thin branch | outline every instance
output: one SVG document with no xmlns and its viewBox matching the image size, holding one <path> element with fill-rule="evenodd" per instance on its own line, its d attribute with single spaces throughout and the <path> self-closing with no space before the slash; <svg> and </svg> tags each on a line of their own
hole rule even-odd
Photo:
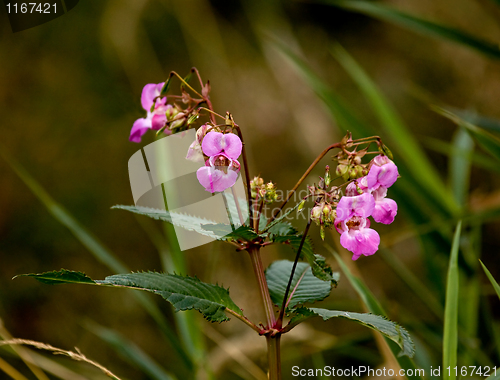
<svg viewBox="0 0 500 380">
<path fill-rule="evenodd" d="M 326 148 L 313 162 L 299 180 L 293 188 L 288 194 L 286 198 L 283 202 L 280 207 L 270 219 L 268 223 L 271 223 L 276 217 L 283 208 L 300 185 L 309 174 L 319 162 L 331 149 L 343 147 L 341 143 L 335 143 Z"/>
<path fill-rule="evenodd" d="M 276 328 L 280 329 L 282 324 L 282 323 L 287 302 L 288 296 L 297 265 L 299 257 L 307 235 L 309 229 L 311 224 L 311 218 L 309 218 L 308 223 L 304 231 L 301 242 L 298 249 L 292 269 L 283 300 L 278 319 L 277 320 L 277 324 Z"/>
<path fill-rule="evenodd" d="M 239 314 L 231 309 L 227 308 L 226 307 L 225 311 L 239 319 L 244 323 L 250 327 L 254 330 L 259 333 L 261 332 L 261 328 L 256 325 L 252 322 L 246 317 Z"/>
</svg>

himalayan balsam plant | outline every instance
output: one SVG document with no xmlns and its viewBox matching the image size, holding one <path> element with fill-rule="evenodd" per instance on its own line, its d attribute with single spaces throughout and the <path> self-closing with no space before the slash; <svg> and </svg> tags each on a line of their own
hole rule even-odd
<svg viewBox="0 0 500 380">
<path fill-rule="evenodd" d="M 197 91 L 188 83 L 190 76 L 183 78 L 173 71 L 165 83 L 145 85 L 140 99 L 147 116 L 134 121 L 129 140 L 138 144 L 147 133 L 155 130 L 157 138 L 184 133 L 190 129 L 197 129 L 194 140 L 179 161 L 188 160 L 199 164 L 196 174 L 196 185 L 208 193 L 223 193 L 228 200 L 228 193 L 243 173 L 246 196 L 242 202 L 235 200 L 239 223 L 232 221 L 228 226 L 191 215 L 175 218 L 176 211 L 156 210 L 138 206 L 118 206 L 116 207 L 163 220 L 206 236 L 214 237 L 248 253 L 258 285 L 264 317 L 261 321 L 251 321 L 230 297 L 228 290 L 218 285 L 203 283 L 198 278 L 178 274 L 149 272 L 112 275 L 100 281 L 94 280 L 83 273 L 65 270 L 26 275 L 48 284 L 75 283 L 134 288 L 158 294 L 173 305 L 176 311 L 196 309 L 210 322 L 222 322 L 234 317 L 267 341 L 269 379 L 281 379 L 280 338 L 302 322 L 313 317 L 321 317 L 324 321 L 339 316 L 376 330 L 399 345 L 402 355 L 412 356 L 414 351 L 411 339 L 406 330 L 381 316 L 360 313 L 314 308 L 306 305 L 325 299 L 337 284 L 339 275 L 331 270 L 324 257 L 314 251 L 308 233 L 313 222 L 319 227 L 320 236 L 324 240 L 326 229 L 331 229 L 344 248 L 352 252 L 352 261 L 376 253 L 381 239 L 371 223 L 391 224 L 397 213 L 397 202 L 387 197 L 388 190 L 397 180 L 398 172 L 390 151 L 377 136 L 354 139 L 349 133 L 339 142 L 330 145 L 317 157 L 292 189 L 281 200 L 275 184 L 256 176 L 251 180 L 242 131 L 229 112 L 223 116 L 215 112 L 209 97 L 210 82 L 204 84 L 197 70 L 192 68 L 191 74 L 196 74 L 201 90 Z M 331 173 L 329 165 L 316 184 L 307 186 L 307 195 L 295 204 L 285 208 L 298 188 L 326 154 L 335 149 L 336 168 Z M 288 244 L 295 252 L 295 259 L 276 261 L 265 270 L 260 257 L 266 246 L 277 243 Z M 305 230 L 301 233 L 287 221 L 291 212 L 304 213 L 306 202 L 310 202 Z M 167 95 L 173 78 L 181 81 L 180 93 Z M 266 215 L 267 206 L 275 202 L 282 202 L 271 214 Z"/>
</svg>

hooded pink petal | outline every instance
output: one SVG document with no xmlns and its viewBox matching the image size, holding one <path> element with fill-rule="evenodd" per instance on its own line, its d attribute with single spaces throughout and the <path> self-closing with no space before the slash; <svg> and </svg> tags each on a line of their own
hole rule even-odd
<svg viewBox="0 0 500 380">
<path fill-rule="evenodd" d="M 373 196 L 368 193 L 364 193 L 357 196 L 343 196 L 339 202 L 336 209 L 337 215 L 337 219 L 342 221 L 350 219 L 354 216 L 358 216 L 363 218 L 367 218 L 371 215 L 373 210 L 375 206 L 375 202 Z"/>
<path fill-rule="evenodd" d="M 391 186 L 397 180 L 398 176 L 398 170 L 396 165 L 391 160 L 384 156 L 380 155 L 374 158 L 374 164 L 372 165 L 368 174 L 366 177 L 367 185 L 369 189 L 374 189 L 379 186 L 383 186 L 387 188 Z"/>
<path fill-rule="evenodd" d="M 144 86 L 141 96 L 141 102 L 142 106 L 146 111 L 150 111 L 151 108 L 153 104 L 154 98 L 160 95 L 160 92 L 164 84 L 164 81 L 163 83 L 155 84 L 148 84 Z M 166 98 L 164 98 L 159 101 L 162 102 L 162 106 L 166 102 Z"/>
</svg>

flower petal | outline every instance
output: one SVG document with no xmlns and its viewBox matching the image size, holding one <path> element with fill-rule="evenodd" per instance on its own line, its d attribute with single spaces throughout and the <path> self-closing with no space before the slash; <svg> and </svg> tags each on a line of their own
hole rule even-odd
<svg viewBox="0 0 500 380">
<path fill-rule="evenodd" d="M 394 220 L 397 213 L 397 204 L 394 200 L 387 198 L 383 198 L 375 202 L 375 207 L 373 211 L 372 216 L 375 221 L 379 223 L 387 224 L 391 224 Z"/>
<path fill-rule="evenodd" d="M 140 143 L 141 141 L 142 136 L 150 129 L 151 129 L 151 119 L 147 118 L 140 118 L 142 119 L 137 119 L 134 123 L 130 133 L 129 140 L 132 142 Z"/>
<path fill-rule="evenodd" d="M 342 234 L 340 240 L 342 246 L 347 249 L 353 253 L 352 259 L 356 260 L 362 255 L 368 256 L 374 254 L 378 249 L 380 242 L 380 237 L 376 231 L 370 228 L 364 228 L 359 230 L 354 230 L 352 229 L 343 233 Z"/>
<path fill-rule="evenodd" d="M 399 176 L 397 166 L 389 159 L 384 160 L 380 159 L 373 162 L 375 162 L 370 169 L 370 171 L 366 177 L 367 185 L 369 189 L 373 189 L 379 186 L 383 186 L 387 188 L 393 185 Z M 378 162 L 387 162 L 380 166 L 376 164 Z M 381 156 L 377 156 L 376 159 L 379 157 Z"/>
<path fill-rule="evenodd" d="M 223 191 L 231 187 L 235 184 L 238 177 L 238 173 L 229 169 L 227 173 L 210 166 L 203 166 L 197 170 L 197 176 L 198 180 L 205 190 L 211 192 L 211 193 Z"/>
<path fill-rule="evenodd" d="M 155 113 L 152 118 L 152 129 L 155 130 L 159 130 L 163 127 L 164 127 L 167 120 L 165 113 Z M 165 132 L 169 131 L 170 133 L 170 130 L 166 129 L 165 128 Z"/>
<path fill-rule="evenodd" d="M 229 157 L 233 159 L 237 159 L 241 154 L 242 150 L 242 143 L 238 135 L 232 133 L 228 133 L 223 136 L 223 139 L 224 151 L 227 155 Z"/>
<path fill-rule="evenodd" d="M 223 134 L 219 132 L 212 131 L 207 133 L 203 139 L 202 146 L 203 153 L 209 156 L 213 156 L 218 154 L 223 151 L 223 147 L 222 142 Z"/>
<path fill-rule="evenodd" d="M 370 193 L 364 193 L 357 196 L 348 197 L 350 196 L 343 196 L 339 202 L 336 210 L 337 214 L 337 219 L 342 221 L 347 220 L 354 216 L 358 216 L 363 218 L 367 218 L 371 215 L 373 210 L 375 206 L 375 201 L 373 197 Z"/>
</svg>

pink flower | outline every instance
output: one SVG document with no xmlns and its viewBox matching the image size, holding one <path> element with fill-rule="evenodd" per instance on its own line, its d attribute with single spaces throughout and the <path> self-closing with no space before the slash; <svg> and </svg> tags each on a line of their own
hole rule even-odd
<svg viewBox="0 0 500 380">
<path fill-rule="evenodd" d="M 380 242 L 380 237 L 376 231 L 370 228 L 370 221 L 364 217 L 354 216 L 347 220 L 336 220 L 335 225 L 338 232 L 341 233 L 340 242 L 342 246 L 353 253 L 352 260 L 357 260 L 362 255 L 369 256 L 374 254 L 378 249 Z"/>
<path fill-rule="evenodd" d="M 202 146 L 203 153 L 210 157 L 223 153 L 223 154 L 227 155 L 228 158 L 236 160 L 240 156 L 242 149 L 242 143 L 239 137 L 235 134 L 231 133 L 223 134 L 219 132 L 212 131 L 207 133 L 203 139 Z"/>
<path fill-rule="evenodd" d="M 375 206 L 375 201 L 372 195 L 368 192 L 360 195 L 354 196 L 343 196 L 338 203 L 336 211 L 337 215 L 337 220 L 344 221 L 350 219 L 354 216 L 356 216 L 364 218 L 368 218 L 372 213 Z"/>
<path fill-rule="evenodd" d="M 226 154 L 221 154 L 210 157 L 207 161 L 205 165 L 197 170 L 197 176 L 198 180 L 205 190 L 211 192 L 211 193 L 223 191 L 233 186 L 236 182 L 240 168 L 239 162 L 230 158 Z"/>
<path fill-rule="evenodd" d="M 166 97 L 157 100 L 153 112 L 150 111 L 154 103 L 154 99 L 159 96 L 164 83 L 160 83 L 158 84 L 148 84 L 144 86 L 141 97 L 141 103 L 143 108 L 147 113 L 146 118 L 137 119 L 134 123 L 130 135 L 129 140 L 133 142 L 140 143 L 143 135 L 150 129 L 160 130 L 166 119 L 165 113 L 173 106 L 169 105 L 166 105 L 167 99 Z M 171 131 L 165 130 L 166 134 Z"/>
<path fill-rule="evenodd" d="M 398 170 L 396 164 L 387 157 L 383 155 L 379 155 L 373 159 L 373 163 L 367 176 L 366 177 L 366 182 L 367 186 L 370 190 L 378 188 L 379 186 L 383 186 L 388 189 L 397 180 L 398 176 Z"/>
<path fill-rule="evenodd" d="M 395 217 L 397 213 L 397 204 L 393 199 L 385 198 L 387 194 L 387 188 L 381 186 L 372 192 L 375 202 L 375 206 L 372 215 L 373 219 L 378 223 L 389 224 L 393 222 Z"/>
</svg>

